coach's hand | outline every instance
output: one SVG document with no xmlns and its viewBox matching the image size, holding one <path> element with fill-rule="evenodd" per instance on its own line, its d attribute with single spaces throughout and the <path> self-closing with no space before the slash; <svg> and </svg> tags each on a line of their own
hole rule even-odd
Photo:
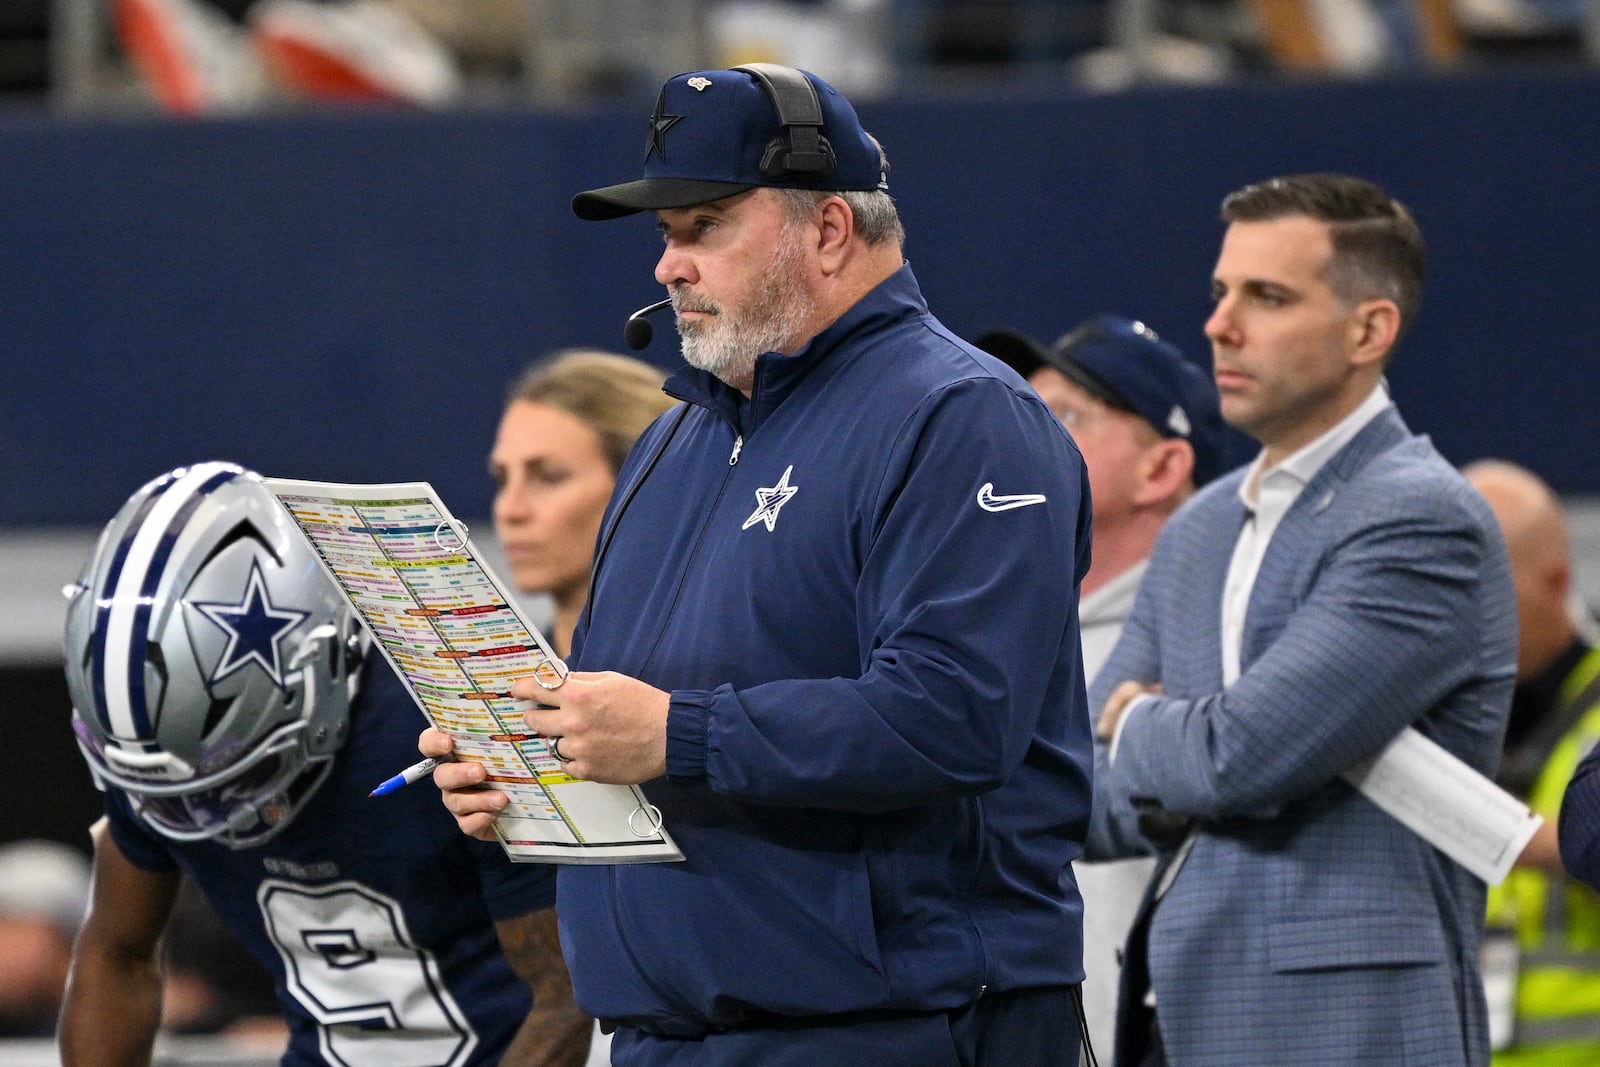
<svg viewBox="0 0 1600 1067">
<path fill-rule="evenodd" d="M 439 764 L 433 772 L 432 780 L 439 789 L 445 806 L 455 818 L 462 832 L 479 839 L 489 841 L 497 839 L 493 829 L 494 820 L 509 802 L 509 797 L 497 790 L 481 788 L 488 774 L 479 762 L 466 760 L 456 761 L 448 760 Z M 449 734 L 430 726 L 419 735 L 418 749 L 425 756 L 444 757 L 453 752 L 454 744 Z"/>
</svg>

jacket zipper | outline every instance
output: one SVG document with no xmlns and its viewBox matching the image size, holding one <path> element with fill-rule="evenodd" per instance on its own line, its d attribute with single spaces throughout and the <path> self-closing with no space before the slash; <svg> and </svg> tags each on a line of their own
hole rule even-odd
<svg viewBox="0 0 1600 1067">
<path fill-rule="evenodd" d="M 627 937 L 620 913 L 620 881 L 617 868 L 613 868 L 609 881 L 610 895 L 609 905 L 619 942 L 637 977 L 673 1015 L 699 1019 L 690 1004 L 674 996 L 657 982 L 637 956 Z M 629 503 L 669 446 L 691 404 L 684 401 L 684 413 L 680 415 L 663 443 L 629 491 L 606 532 L 592 567 L 588 600 L 586 606 L 592 627 L 594 598 L 601 558 L 607 549 Z M 743 445 L 742 437 L 735 426 L 736 438 L 728 463 L 730 470 L 710 505 L 699 533 L 684 558 L 679 583 L 681 589 L 704 538 L 705 530 L 725 494 L 732 467 L 737 464 Z M 666 633 L 677 599 L 675 595 L 655 642 L 640 663 L 640 674 L 648 666 Z"/>
</svg>

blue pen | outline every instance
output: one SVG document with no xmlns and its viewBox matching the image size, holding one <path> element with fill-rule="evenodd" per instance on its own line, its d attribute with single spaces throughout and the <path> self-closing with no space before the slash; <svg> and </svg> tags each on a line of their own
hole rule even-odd
<svg viewBox="0 0 1600 1067">
<path fill-rule="evenodd" d="M 386 795 L 429 776 L 443 760 L 430 757 L 408 767 L 399 773 L 381 783 L 370 793 L 369 797 Z"/>
</svg>

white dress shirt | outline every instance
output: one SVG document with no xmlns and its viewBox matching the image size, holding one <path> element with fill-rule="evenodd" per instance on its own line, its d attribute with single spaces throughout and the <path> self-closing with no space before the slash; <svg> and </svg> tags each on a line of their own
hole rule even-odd
<svg viewBox="0 0 1600 1067">
<path fill-rule="evenodd" d="M 1258 454 L 1239 489 L 1239 496 L 1249 515 L 1240 532 L 1230 563 L 1221 604 L 1223 687 L 1231 685 L 1239 676 L 1242 631 L 1249 599 L 1272 534 L 1303 489 L 1328 460 L 1355 437 L 1373 419 L 1392 406 L 1386 384 L 1381 382 L 1365 400 L 1333 427 L 1270 469 L 1265 466 L 1265 452 Z M 1134 699 L 1116 724 L 1107 757 L 1114 763 L 1123 730 L 1130 718 L 1153 698 L 1149 694 Z"/>
<path fill-rule="evenodd" d="M 1392 405 L 1385 388 L 1380 383 L 1363 402 L 1330 429 L 1271 468 L 1265 466 L 1265 450 L 1257 456 L 1237 492 L 1249 515 L 1241 529 L 1230 563 L 1221 604 L 1223 687 L 1233 684 L 1240 672 L 1241 643 L 1246 611 L 1261 564 L 1277 526 L 1308 483 L 1333 455 L 1350 442 L 1370 421 Z"/>
</svg>

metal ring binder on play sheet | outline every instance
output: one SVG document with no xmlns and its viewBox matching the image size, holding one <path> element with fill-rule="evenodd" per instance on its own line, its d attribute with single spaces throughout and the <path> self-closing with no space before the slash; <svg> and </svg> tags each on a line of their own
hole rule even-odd
<svg viewBox="0 0 1600 1067">
<path fill-rule="evenodd" d="M 661 814 L 638 787 L 593 783 L 569 776 L 547 738 L 529 731 L 509 690 L 514 679 L 531 675 L 548 689 L 560 685 L 568 669 L 497 577 L 477 556 L 463 523 L 454 518 L 428 483 L 350 484 L 272 478 L 264 482 L 311 545 L 328 574 L 350 599 L 364 624 L 429 720 L 454 738 L 456 758 L 483 762 L 491 784 L 511 798 L 494 827 L 509 857 L 522 862 L 617 863 L 683 859 L 663 825 Z"/>
</svg>

